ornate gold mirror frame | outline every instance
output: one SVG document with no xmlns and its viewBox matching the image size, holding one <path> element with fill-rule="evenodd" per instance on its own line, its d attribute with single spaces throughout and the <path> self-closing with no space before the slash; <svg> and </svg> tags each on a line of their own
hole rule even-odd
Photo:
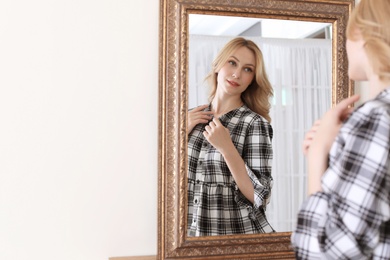
<svg viewBox="0 0 390 260">
<path fill-rule="evenodd" d="M 348 19 L 355 0 L 160 0 L 161 15 L 160 19 L 159 98 L 159 159 L 158 238 L 158 259 L 231 259 L 282 259 L 295 258 L 290 246 L 290 238 L 291 232 L 285 232 L 269 234 L 241 235 L 190 238 L 186 236 L 187 222 L 187 138 L 186 129 L 187 125 L 188 73 L 188 30 L 189 14 L 204 14 L 309 21 L 331 23 L 333 36 L 332 45 L 332 106 L 353 93 L 353 84 L 348 78 L 347 59 L 345 47 L 345 32 Z"/>
</svg>

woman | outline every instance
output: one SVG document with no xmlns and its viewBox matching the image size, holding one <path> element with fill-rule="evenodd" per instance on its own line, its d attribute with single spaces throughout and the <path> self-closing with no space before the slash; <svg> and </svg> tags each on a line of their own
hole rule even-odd
<svg viewBox="0 0 390 260">
<path fill-rule="evenodd" d="M 265 208 L 269 200 L 272 184 L 271 170 L 272 154 L 271 140 L 272 136 L 269 113 L 270 104 L 269 100 L 272 95 L 272 88 L 268 80 L 265 70 L 261 51 L 256 44 L 243 38 L 235 38 L 226 44 L 215 59 L 212 65 L 212 70 L 206 78 L 210 84 L 211 90 L 209 98 L 210 104 L 197 107 L 189 112 L 188 121 L 188 165 L 188 236 L 199 236 L 262 233 L 274 231 L 268 222 L 265 215 Z"/>
<path fill-rule="evenodd" d="M 389 155 L 390 141 L 390 0 L 361 0 L 360 4 L 353 11 L 347 29 L 347 49 L 349 64 L 348 74 L 352 80 L 368 81 L 370 99 L 354 111 L 348 107 L 359 99 L 357 95 L 345 100 L 324 115 L 321 121 L 317 122 L 307 134 L 304 143 L 304 152 L 307 156 L 308 168 L 308 188 L 310 196 L 303 205 L 299 213 L 297 227 L 292 236 L 292 241 L 298 259 L 390 259 L 390 159 Z"/>
</svg>

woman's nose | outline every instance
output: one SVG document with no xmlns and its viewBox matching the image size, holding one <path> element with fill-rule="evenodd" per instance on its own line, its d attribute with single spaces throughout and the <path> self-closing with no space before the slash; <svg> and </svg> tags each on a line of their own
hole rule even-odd
<svg viewBox="0 0 390 260">
<path fill-rule="evenodd" d="M 240 77 L 240 73 L 238 68 L 237 70 L 234 71 L 232 75 L 233 78 L 239 78 Z"/>
</svg>

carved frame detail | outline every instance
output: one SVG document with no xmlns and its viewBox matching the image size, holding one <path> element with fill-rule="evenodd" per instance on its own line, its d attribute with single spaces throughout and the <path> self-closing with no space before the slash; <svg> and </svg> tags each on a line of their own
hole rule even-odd
<svg viewBox="0 0 390 260">
<path fill-rule="evenodd" d="M 188 20 L 189 14 L 201 14 L 266 18 L 326 22 L 332 24 L 333 41 L 332 46 L 332 105 L 353 94 L 353 82 L 348 79 L 347 59 L 345 47 L 345 32 L 348 19 L 351 11 L 354 6 L 354 0 L 160 0 L 160 21 L 159 94 L 159 108 L 158 195 L 158 259 L 237 259 L 294 259 L 294 254 L 290 245 L 291 232 L 285 232 L 269 234 L 223 236 L 190 238 L 186 236 L 187 194 L 187 137 L 186 133 L 187 121 L 187 103 L 188 31 Z"/>
</svg>

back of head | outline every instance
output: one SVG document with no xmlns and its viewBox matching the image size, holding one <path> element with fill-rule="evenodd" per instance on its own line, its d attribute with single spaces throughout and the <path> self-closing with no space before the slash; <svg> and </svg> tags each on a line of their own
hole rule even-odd
<svg viewBox="0 0 390 260">
<path fill-rule="evenodd" d="M 365 43 L 365 50 L 375 73 L 384 81 L 390 81 L 390 0 L 361 0 L 360 2 L 353 11 L 348 24 L 347 31 L 347 38 L 353 41 L 359 38 L 358 34 L 362 36 Z"/>
</svg>

